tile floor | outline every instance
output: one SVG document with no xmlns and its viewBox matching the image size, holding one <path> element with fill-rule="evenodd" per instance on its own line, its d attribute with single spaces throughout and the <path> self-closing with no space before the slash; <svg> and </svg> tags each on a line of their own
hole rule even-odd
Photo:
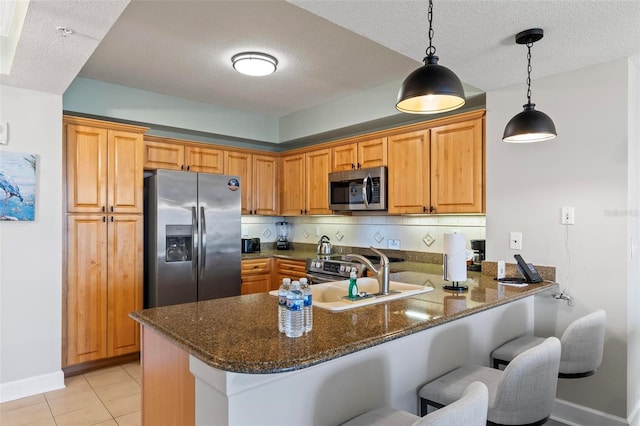
<svg viewBox="0 0 640 426">
<path fill-rule="evenodd" d="M 0 425 L 7 426 L 29 425 L 36 426 L 54 425 L 103 426 L 139 426 L 141 422 L 141 374 L 139 361 L 103 369 L 65 379 L 66 388 L 0 404 Z"/>
</svg>

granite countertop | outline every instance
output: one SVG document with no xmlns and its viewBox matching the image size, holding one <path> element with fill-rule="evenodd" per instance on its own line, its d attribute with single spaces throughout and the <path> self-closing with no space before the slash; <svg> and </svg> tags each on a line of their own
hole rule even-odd
<svg viewBox="0 0 640 426">
<path fill-rule="evenodd" d="M 447 292 L 442 289 L 441 265 L 411 265 L 412 262 L 402 262 L 402 270 L 393 270 L 391 280 L 434 286 L 435 291 L 339 312 L 332 312 L 314 307 L 314 326 L 311 332 L 299 338 L 288 338 L 277 330 L 277 298 L 264 293 L 255 294 L 149 309 L 133 312 L 130 316 L 212 367 L 226 371 L 253 374 L 264 374 L 291 371 L 308 367 L 414 333 L 512 301 L 557 288 L 556 283 L 546 282 L 520 287 L 500 285 L 490 276 L 469 272 L 468 291 L 460 294 Z"/>
</svg>

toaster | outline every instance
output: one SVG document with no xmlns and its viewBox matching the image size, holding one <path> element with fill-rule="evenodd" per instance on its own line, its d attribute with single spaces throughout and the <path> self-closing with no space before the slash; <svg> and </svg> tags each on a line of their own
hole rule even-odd
<svg viewBox="0 0 640 426">
<path fill-rule="evenodd" d="M 258 238 L 243 238 L 241 241 L 241 252 L 244 253 L 249 253 L 260 252 L 260 239 Z"/>
</svg>

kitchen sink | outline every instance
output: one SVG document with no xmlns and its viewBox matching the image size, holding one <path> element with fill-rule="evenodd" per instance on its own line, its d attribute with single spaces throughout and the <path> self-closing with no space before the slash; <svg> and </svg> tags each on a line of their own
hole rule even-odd
<svg viewBox="0 0 640 426">
<path fill-rule="evenodd" d="M 394 281 L 390 281 L 390 294 L 386 295 L 376 295 L 379 290 L 378 281 L 374 278 L 358 278 L 358 289 L 362 296 L 356 300 L 346 299 L 349 284 L 349 280 L 336 281 L 325 283 L 312 285 L 313 306 L 332 311 L 342 311 L 368 305 L 387 301 L 433 291 L 433 287 L 405 283 Z M 277 296 L 277 291 L 270 291 L 271 295 Z"/>
</svg>

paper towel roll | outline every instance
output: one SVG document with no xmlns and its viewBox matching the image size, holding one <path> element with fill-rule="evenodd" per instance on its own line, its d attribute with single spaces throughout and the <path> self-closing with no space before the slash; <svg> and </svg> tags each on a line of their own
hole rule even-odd
<svg viewBox="0 0 640 426">
<path fill-rule="evenodd" d="M 443 234 L 444 238 L 444 271 L 443 278 L 448 281 L 457 282 L 463 282 L 467 280 L 466 257 L 466 242 L 464 234 L 454 233 L 452 234 Z"/>
</svg>

